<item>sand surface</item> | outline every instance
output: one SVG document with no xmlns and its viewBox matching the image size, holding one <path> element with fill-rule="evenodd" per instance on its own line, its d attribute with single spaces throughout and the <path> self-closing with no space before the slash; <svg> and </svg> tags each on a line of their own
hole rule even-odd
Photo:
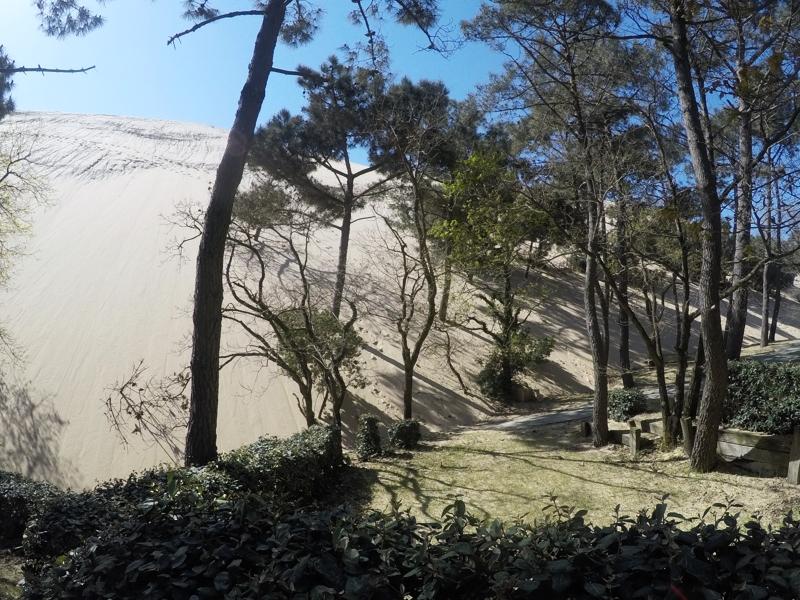
<svg viewBox="0 0 800 600">
<path fill-rule="evenodd" d="M 155 378 L 183 368 L 188 361 L 196 245 L 188 244 L 183 260 L 174 252 L 175 242 L 186 234 L 170 222 L 179 204 L 205 205 L 227 134 L 224 130 L 196 125 L 133 118 L 41 113 L 18 113 L 0 123 L 0 135 L 21 135 L 31 141 L 37 168 L 50 187 L 48 205 L 35 212 L 25 254 L 17 262 L 8 287 L 0 296 L 0 320 L 23 355 L 21 363 L 6 361 L 0 398 L 0 467 L 48 479 L 65 486 L 81 487 L 170 459 L 158 445 L 135 441 L 126 446 L 109 426 L 102 403 L 112 385 L 126 376 L 141 359 Z M 352 290 L 366 305 L 360 331 L 366 343 L 362 358 L 369 383 L 345 409 L 346 427 L 350 428 L 358 412 L 372 411 L 386 419 L 400 416 L 402 377 L 396 333 L 385 317 L 392 307 L 391 253 L 386 250 L 386 231 L 370 209 L 353 227 L 350 266 Z M 221 377 L 220 448 L 229 449 L 267 433 L 287 435 L 305 424 L 297 409 L 293 383 L 271 367 L 255 361 L 241 361 L 223 370 Z M 591 361 L 585 336 L 579 277 L 566 271 L 543 277 L 544 293 L 530 318 L 534 333 L 556 336 L 556 348 L 534 384 L 545 396 L 590 391 Z M 417 415 L 433 429 L 472 423 L 493 413 L 492 407 L 479 398 L 463 393 L 439 352 L 442 336 L 435 335 L 421 362 L 416 384 Z M 454 360 L 469 382 L 477 372 L 488 342 L 479 335 L 463 331 L 453 334 Z M 334 277 L 338 231 L 321 231 L 310 248 L 315 273 Z M 798 303 L 785 301 L 777 337 L 787 339 L 798 337 Z M 761 320 L 754 302 L 746 334 L 754 343 Z M 223 330 L 223 345 L 234 346 L 241 341 L 236 331 Z M 641 345 L 632 333 L 633 351 L 641 353 Z M 276 286 L 283 274 L 276 256 Z"/>
</svg>

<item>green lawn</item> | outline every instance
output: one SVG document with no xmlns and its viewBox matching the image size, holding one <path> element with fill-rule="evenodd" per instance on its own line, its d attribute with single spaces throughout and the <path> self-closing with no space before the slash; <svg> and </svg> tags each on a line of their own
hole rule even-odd
<svg viewBox="0 0 800 600">
<path fill-rule="evenodd" d="M 462 496 L 476 516 L 487 517 L 539 519 L 551 493 L 562 503 L 587 509 L 591 520 L 597 523 L 609 521 L 617 503 L 626 514 L 632 514 L 644 507 L 651 508 L 665 493 L 670 495 L 670 508 L 687 516 L 697 515 L 713 503 L 733 496 L 742 506 L 742 514 L 759 514 L 769 521 L 776 521 L 791 508 L 800 506 L 800 488 L 788 485 L 783 479 L 757 478 L 728 469 L 705 475 L 692 473 L 681 450 L 666 452 L 652 450 L 633 460 L 626 448 L 615 446 L 596 450 L 578 432 L 577 423 L 543 427 L 523 435 L 485 429 L 468 430 L 428 444 L 423 450 L 383 458 L 359 465 L 351 474 L 350 490 L 367 489 L 353 494 L 360 503 L 383 509 L 395 501 L 422 517 L 437 518 L 452 498 Z"/>
</svg>

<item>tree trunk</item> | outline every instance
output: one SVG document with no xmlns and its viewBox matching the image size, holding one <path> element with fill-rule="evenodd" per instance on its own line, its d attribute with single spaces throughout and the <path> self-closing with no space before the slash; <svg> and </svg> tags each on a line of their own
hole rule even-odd
<svg viewBox="0 0 800 600">
<path fill-rule="evenodd" d="M 726 328 L 728 333 L 725 353 L 730 360 L 738 359 L 742 353 L 742 343 L 744 339 L 744 330 L 747 323 L 747 308 L 749 285 L 740 285 L 747 269 L 747 254 L 750 244 L 750 215 L 752 211 L 753 190 L 752 192 L 753 128 L 750 113 L 741 100 L 740 103 L 739 150 L 739 163 L 738 167 L 739 189 L 736 217 L 736 236 L 733 254 L 733 266 L 731 278 L 731 286 L 739 286 L 733 293 L 731 300 L 730 323 Z"/>
<path fill-rule="evenodd" d="M 774 343 L 775 339 L 779 314 L 781 303 L 780 272 L 779 270 L 774 293 L 775 294 L 773 306 L 773 310 L 768 340 L 770 343 Z"/>
<path fill-rule="evenodd" d="M 717 193 L 714 167 L 710 160 L 703 133 L 697 102 L 694 91 L 691 73 L 684 1 L 674 0 L 670 16 L 672 34 L 671 47 L 683 123 L 690 152 L 696 187 L 701 200 L 704 220 L 702 234 L 702 263 L 699 289 L 700 295 L 701 326 L 706 362 L 706 379 L 699 411 L 696 436 L 691 458 L 691 467 L 697 471 L 704 472 L 711 470 L 716 463 L 716 447 L 723 402 L 727 389 L 727 368 L 720 313 L 720 289 L 722 253 L 721 228 L 721 204 Z"/>
<path fill-rule="evenodd" d="M 587 331 L 593 358 L 594 390 L 593 413 L 593 441 L 595 446 L 602 446 L 608 444 L 608 393 L 607 370 L 607 355 L 599 321 L 597 313 L 596 298 L 596 290 L 598 283 L 597 263 L 594 254 L 597 248 L 595 239 L 598 227 L 597 223 L 598 213 L 595 203 L 590 200 L 588 204 L 588 234 L 589 238 L 588 243 L 590 252 L 586 257 L 586 267 L 584 285 L 584 297 Z"/>
<path fill-rule="evenodd" d="M 346 196 L 343 209 L 343 213 L 340 236 L 340 241 L 337 268 L 337 275 L 334 292 L 332 307 L 333 314 L 338 318 L 340 315 L 346 280 L 348 255 L 352 217 L 353 202 L 352 195 L 352 181 L 348 181 L 348 192 Z"/>
<path fill-rule="evenodd" d="M 256 123 L 265 95 L 267 82 L 273 65 L 274 52 L 285 15 L 284 0 L 269 0 L 255 44 L 247 78 L 240 95 L 239 105 L 218 170 L 206 216 L 198 253 L 193 316 L 193 345 L 191 361 L 191 391 L 188 427 L 186 439 L 185 460 L 187 465 L 204 465 L 217 456 L 216 438 L 219 383 L 219 355 L 221 332 L 221 308 L 223 297 L 223 262 L 227 235 L 230 223 L 234 199 L 243 174 L 247 155 L 253 139 Z"/>
<path fill-rule="evenodd" d="M 619 293 L 627 302 L 628 294 L 628 261 L 626 240 L 627 213 L 625 200 L 621 198 L 618 204 L 619 212 L 617 226 L 617 257 L 620 264 L 620 271 L 618 277 L 618 287 Z M 629 390 L 636 386 L 631 372 L 630 351 L 630 329 L 627 312 L 620 306 L 619 315 L 619 362 L 623 387 Z"/>
<path fill-rule="evenodd" d="M 452 262 L 450 256 L 450 250 L 448 246 L 445 252 L 444 263 L 444 268 L 442 290 L 442 294 L 439 307 L 439 321 L 447 324 L 451 284 L 452 286 Z"/>
<path fill-rule="evenodd" d="M 737 204 L 735 244 L 731 283 L 733 287 L 739 286 L 733 293 L 731 301 L 731 321 L 727 327 L 726 353 L 727 359 L 738 359 L 741 353 L 747 317 L 749 285 L 740 285 L 747 268 L 747 253 L 750 243 L 750 238 L 752 203 L 752 150 L 753 136 L 752 115 L 745 99 L 740 96 L 738 102 L 739 117 L 737 178 L 739 190 Z M 744 47 L 745 42 L 740 27 L 738 44 L 737 79 L 739 86 L 743 87 L 745 82 Z"/>
<path fill-rule="evenodd" d="M 689 389 L 689 393 L 686 404 L 684 406 L 683 416 L 687 417 L 692 419 L 696 417 L 703 386 L 703 379 L 705 359 L 703 339 L 701 334 L 698 341 Z"/>
<path fill-rule="evenodd" d="M 761 330 L 760 345 L 765 348 L 769 342 L 769 317 L 771 281 L 774 269 L 770 260 L 772 253 L 772 186 L 773 170 L 771 167 L 768 173 L 768 179 L 766 193 L 766 214 L 765 257 L 766 261 L 762 268 L 762 295 Z M 771 153 L 768 153 L 768 164 L 772 165 Z"/>
</svg>

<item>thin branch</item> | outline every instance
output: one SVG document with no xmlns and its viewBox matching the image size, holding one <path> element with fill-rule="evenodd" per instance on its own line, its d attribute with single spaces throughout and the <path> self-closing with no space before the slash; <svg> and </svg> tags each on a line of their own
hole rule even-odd
<svg viewBox="0 0 800 600">
<path fill-rule="evenodd" d="M 72 69 L 49 68 L 38 65 L 35 67 L 16 67 L 0 68 L 0 74 L 5 75 L 23 73 L 40 73 L 42 74 L 49 73 L 70 74 L 85 73 L 96 68 L 94 65 L 87 67 Z"/>
<path fill-rule="evenodd" d="M 167 45 L 174 45 L 176 41 L 185 36 L 195 32 L 203 27 L 211 24 L 217 21 L 225 19 L 243 16 L 262 16 L 265 14 L 265 10 L 253 10 L 235 11 L 227 13 L 222 13 L 199 22 L 190 28 L 175 34 L 170 37 L 167 42 Z"/>
</svg>

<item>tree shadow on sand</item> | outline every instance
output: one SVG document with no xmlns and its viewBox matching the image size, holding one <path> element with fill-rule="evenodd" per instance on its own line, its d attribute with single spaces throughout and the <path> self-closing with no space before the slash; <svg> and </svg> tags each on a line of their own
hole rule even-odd
<svg viewBox="0 0 800 600">
<path fill-rule="evenodd" d="M 69 487 L 73 482 L 64 470 L 63 460 L 59 452 L 62 433 L 68 422 L 61 417 L 56 410 L 52 397 L 40 396 L 29 384 L 19 385 L 10 383 L 4 377 L 0 381 L 0 469 L 12 471 L 34 479 L 46 480 L 62 487 Z"/>
</svg>

